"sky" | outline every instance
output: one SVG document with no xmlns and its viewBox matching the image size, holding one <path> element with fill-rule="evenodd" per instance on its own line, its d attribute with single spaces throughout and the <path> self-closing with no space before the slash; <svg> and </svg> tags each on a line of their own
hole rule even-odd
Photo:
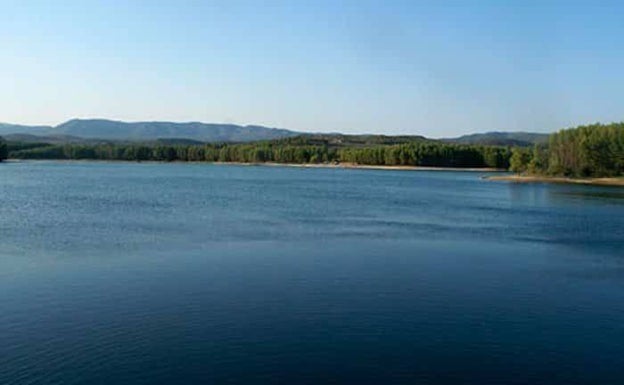
<svg viewBox="0 0 624 385">
<path fill-rule="evenodd" d="M 624 1 L 452 1 L 382 0 L 198 1 L 66 0 L 58 1 L 0 0 L 0 122 L 56 125 L 72 118 L 105 118 L 130 121 L 192 121 L 255 124 L 312 132 L 408 134 L 442 137 L 485 131 L 525 131 L 548 132 L 581 124 L 624 120 Z"/>
</svg>

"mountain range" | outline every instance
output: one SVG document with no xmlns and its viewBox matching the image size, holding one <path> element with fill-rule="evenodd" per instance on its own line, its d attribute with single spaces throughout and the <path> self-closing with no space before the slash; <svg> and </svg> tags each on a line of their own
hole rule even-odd
<svg viewBox="0 0 624 385">
<path fill-rule="evenodd" d="M 183 123 L 155 121 L 151 122 L 126 122 L 102 119 L 73 119 L 56 126 L 31 126 L 0 123 L 0 135 L 11 141 L 29 142 L 72 143 L 107 141 L 161 141 L 185 143 L 199 142 L 247 142 L 277 139 L 297 136 L 305 133 L 285 129 L 273 128 L 257 125 L 245 125 L 192 122 Z M 473 134 L 454 138 L 439 139 L 444 142 L 465 144 L 516 146 L 531 146 L 537 143 L 545 143 L 548 138 L 548 134 L 524 132 L 490 132 Z M 340 135 L 338 134 L 323 134 L 327 135 Z"/>
<path fill-rule="evenodd" d="M 301 133 L 289 130 L 252 125 L 243 126 L 232 124 L 221 124 L 194 122 L 183 123 L 167 122 L 127 122 L 99 119 L 73 119 L 56 126 L 29 126 L 9 124 L 0 124 L 0 135 L 12 140 L 36 139 L 36 137 L 45 137 L 49 140 L 58 141 L 75 141 L 79 139 L 120 140 L 140 141 L 173 138 L 187 139 L 205 142 L 244 142 L 275 139 L 300 135 Z"/>
</svg>

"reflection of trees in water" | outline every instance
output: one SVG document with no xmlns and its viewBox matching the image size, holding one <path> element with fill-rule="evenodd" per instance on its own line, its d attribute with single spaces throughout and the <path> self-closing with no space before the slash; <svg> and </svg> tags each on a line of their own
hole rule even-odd
<svg viewBox="0 0 624 385">
<path fill-rule="evenodd" d="M 624 201 L 624 190 L 616 187 L 540 184 L 517 184 L 509 183 L 508 190 L 513 220 L 508 221 L 514 224 L 510 230 L 514 239 L 525 241 L 561 244 L 577 250 L 601 250 L 611 253 L 615 252 L 621 254 L 624 250 L 624 229 L 621 218 Z M 600 218 L 600 222 L 596 223 L 596 218 Z"/>
</svg>

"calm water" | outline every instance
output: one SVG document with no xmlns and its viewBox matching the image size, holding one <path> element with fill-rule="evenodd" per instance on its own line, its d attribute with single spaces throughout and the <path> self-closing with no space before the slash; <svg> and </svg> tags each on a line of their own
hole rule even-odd
<svg viewBox="0 0 624 385">
<path fill-rule="evenodd" d="M 0 384 L 188 384 L 211 383 L 254 384 L 624 384 L 624 189 L 557 185 L 518 185 L 483 181 L 474 173 L 382 171 L 221 166 L 197 164 L 158 164 L 34 162 L 0 164 Z"/>
</svg>

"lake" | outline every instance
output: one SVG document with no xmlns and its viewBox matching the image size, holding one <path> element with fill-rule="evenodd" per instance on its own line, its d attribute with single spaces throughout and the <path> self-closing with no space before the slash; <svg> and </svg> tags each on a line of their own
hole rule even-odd
<svg viewBox="0 0 624 385">
<path fill-rule="evenodd" d="M 624 189 L 592 186 L 513 184 L 480 180 L 484 173 L 433 171 L 390 171 L 189 164 L 57 162 L 0 163 L 0 384 L 321 384 L 624 384 Z"/>
</svg>

